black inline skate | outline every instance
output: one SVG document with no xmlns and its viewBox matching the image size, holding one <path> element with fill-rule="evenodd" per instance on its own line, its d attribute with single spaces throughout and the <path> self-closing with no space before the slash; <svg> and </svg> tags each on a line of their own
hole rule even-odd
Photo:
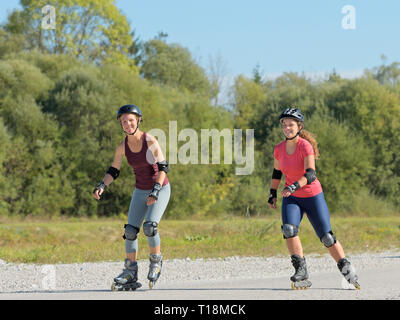
<svg viewBox="0 0 400 320">
<path fill-rule="evenodd" d="M 137 280 L 138 280 L 138 266 L 136 261 L 132 263 L 129 259 L 125 259 L 124 268 L 122 273 L 115 278 L 114 277 L 114 282 L 111 287 L 112 292 L 113 291 L 130 291 L 130 290 L 134 291 L 142 286 Z"/>
<path fill-rule="evenodd" d="M 358 282 L 358 277 L 353 266 L 351 264 L 349 260 L 345 258 L 343 258 L 338 261 L 337 265 L 340 271 L 346 280 L 351 284 L 358 290 L 360 290 L 360 286 Z"/>
<path fill-rule="evenodd" d="M 152 289 L 159 278 L 161 274 L 162 264 L 162 257 L 161 253 L 159 254 L 150 254 L 150 259 L 149 257 L 150 263 L 148 277 L 147 277 L 149 281 L 149 288 Z"/>
<path fill-rule="evenodd" d="M 296 254 L 291 256 L 291 260 L 292 264 L 295 269 L 295 274 L 289 278 L 292 282 L 291 287 L 294 290 L 301 290 L 308 289 L 312 284 L 308 279 L 309 275 L 307 270 L 306 261 L 304 257 L 302 259 L 298 254 L 297 256 Z"/>
</svg>

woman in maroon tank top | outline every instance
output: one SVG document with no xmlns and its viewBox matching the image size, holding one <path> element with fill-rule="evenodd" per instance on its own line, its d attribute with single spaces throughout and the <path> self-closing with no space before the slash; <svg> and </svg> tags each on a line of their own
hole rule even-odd
<svg viewBox="0 0 400 320">
<path fill-rule="evenodd" d="M 150 266 L 148 276 L 150 288 L 154 285 L 161 273 L 162 261 L 160 241 L 158 230 L 158 225 L 167 206 L 170 196 L 170 186 L 167 174 L 169 170 L 169 166 L 156 139 L 138 128 L 143 120 L 142 114 L 139 108 L 133 105 L 125 105 L 118 110 L 117 117 L 126 136 L 116 149 L 114 160 L 103 180 L 94 190 L 94 196 L 98 201 L 101 195 L 109 184 L 118 177 L 123 158 L 126 157 L 128 163 L 133 169 L 135 177 L 135 187 L 130 204 L 128 216 L 128 222 L 125 226 L 124 234 L 126 254 L 125 267 L 122 273 L 114 279 L 113 290 L 135 289 L 141 285 L 137 282 L 138 274 L 137 258 L 138 244 L 137 237 L 143 223 L 143 233 L 147 236 L 150 249 Z"/>
</svg>

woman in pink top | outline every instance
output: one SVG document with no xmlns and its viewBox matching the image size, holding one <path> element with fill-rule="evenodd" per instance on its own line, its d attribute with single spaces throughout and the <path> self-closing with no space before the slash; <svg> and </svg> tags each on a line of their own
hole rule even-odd
<svg viewBox="0 0 400 320">
<path fill-rule="evenodd" d="M 269 202 L 271 208 L 276 209 L 277 191 L 283 173 L 285 177 L 285 186 L 281 194 L 283 198 L 282 203 L 282 232 L 290 254 L 292 263 L 295 269 L 295 274 L 291 277 L 293 289 L 310 287 L 311 283 L 308 279 L 308 272 L 298 231 L 304 212 L 308 218 L 321 242 L 328 248 L 329 252 L 337 263 L 339 269 L 349 283 L 359 289 L 358 278 L 353 267 L 345 257 L 343 249 L 331 229 L 330 216 L 321 185 L 316 176 L 315 161 L 319 156 L 317 143 L 312 134 L 304 130 L 304 117 L 299 109 L 288 108 L 280 115 L 279 119 L 286 139 L 274 147 L 274 167 L 271 184 Z"/>
</svg>

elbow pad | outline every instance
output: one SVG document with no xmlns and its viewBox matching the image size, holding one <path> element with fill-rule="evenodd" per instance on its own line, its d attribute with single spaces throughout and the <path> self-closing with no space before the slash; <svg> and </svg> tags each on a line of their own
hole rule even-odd
<svg viewBox="0 0 400 320">
<path fill-rule="evenodd" d="M 107 171 L 106 173 L 110 174 L 113 178 L 115 180 L 117 179 L 120 173 L 120 169 L 119 171 L 118 169 L 114 167 L 110 167 Z"/>
<path fill-rule="evenodd" d="M 306 171 L 307 172 L 303 175 L 305 176 L 307 180 L 307 184 L 311 184 L 312 182 L 316 180 L 316 172 L 311 168 L 307 168 Z"/>
<path fill-rule="evenodd" d="M 272 180 L 273 179 L 281 180 L 282 175 L 282 171 L 278 170 L 277 170 L 274 168 L 272 176 Z"/>
<path fill-rule="evenodd" d="M 167 174 L 169 172 L 170 168 L 168 163 L 165 159 L 164 161 L 158 162 L 157 163 L 158 169 L 159 171 L 163 171 Z"/>
</svg>

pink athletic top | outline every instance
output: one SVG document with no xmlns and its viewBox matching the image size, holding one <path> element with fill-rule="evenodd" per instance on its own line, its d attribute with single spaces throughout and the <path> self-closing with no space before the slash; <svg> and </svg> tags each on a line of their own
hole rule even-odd
<svg viewBox="0 0 400 320">
<path fill-rule="evenodd" d="M 304 158 L 315 153 L 310 142 L 300 137 L 299 138 L 294 153 L 290 155 L 287 154 L 286 149 L 286 140 L 275 146 L 274 151 L 274 158 L 278 160 L 280 165 L 280 169 L 285 176 L 285 187 L 290 185 L 297 181 L 305 174 L 304 163 Z M 314 196 L 322 192 L 322 187 L 318 179 L 315 179 L 312 183 L 301 188 L 295 191 L 292 195 L 296 197 L 306 198 Z"/>
<path fill-rule="evenodd" d="M 152 154 L 148 147 L 146 139 L 146 134 L 147 133 L 143 132 L 142 139 L 142 146 L 141 151 L 137 152 L 132 152 L 128 144 L 128 137 L 126 137 L 125 142 L 125 155 L 129 164 L 133 169 L 135 174 L 136 180 L 135 187 L 139 189 L 146 190 L 152 190 L 157 178 L 158 174 L 158 167 Z M 164 180 L 163 185 L 164 186 L 168 184 L 168 177 L 166 176 Z M 149 159 L 145 156 L 147 155 Z"/>
</svg>

